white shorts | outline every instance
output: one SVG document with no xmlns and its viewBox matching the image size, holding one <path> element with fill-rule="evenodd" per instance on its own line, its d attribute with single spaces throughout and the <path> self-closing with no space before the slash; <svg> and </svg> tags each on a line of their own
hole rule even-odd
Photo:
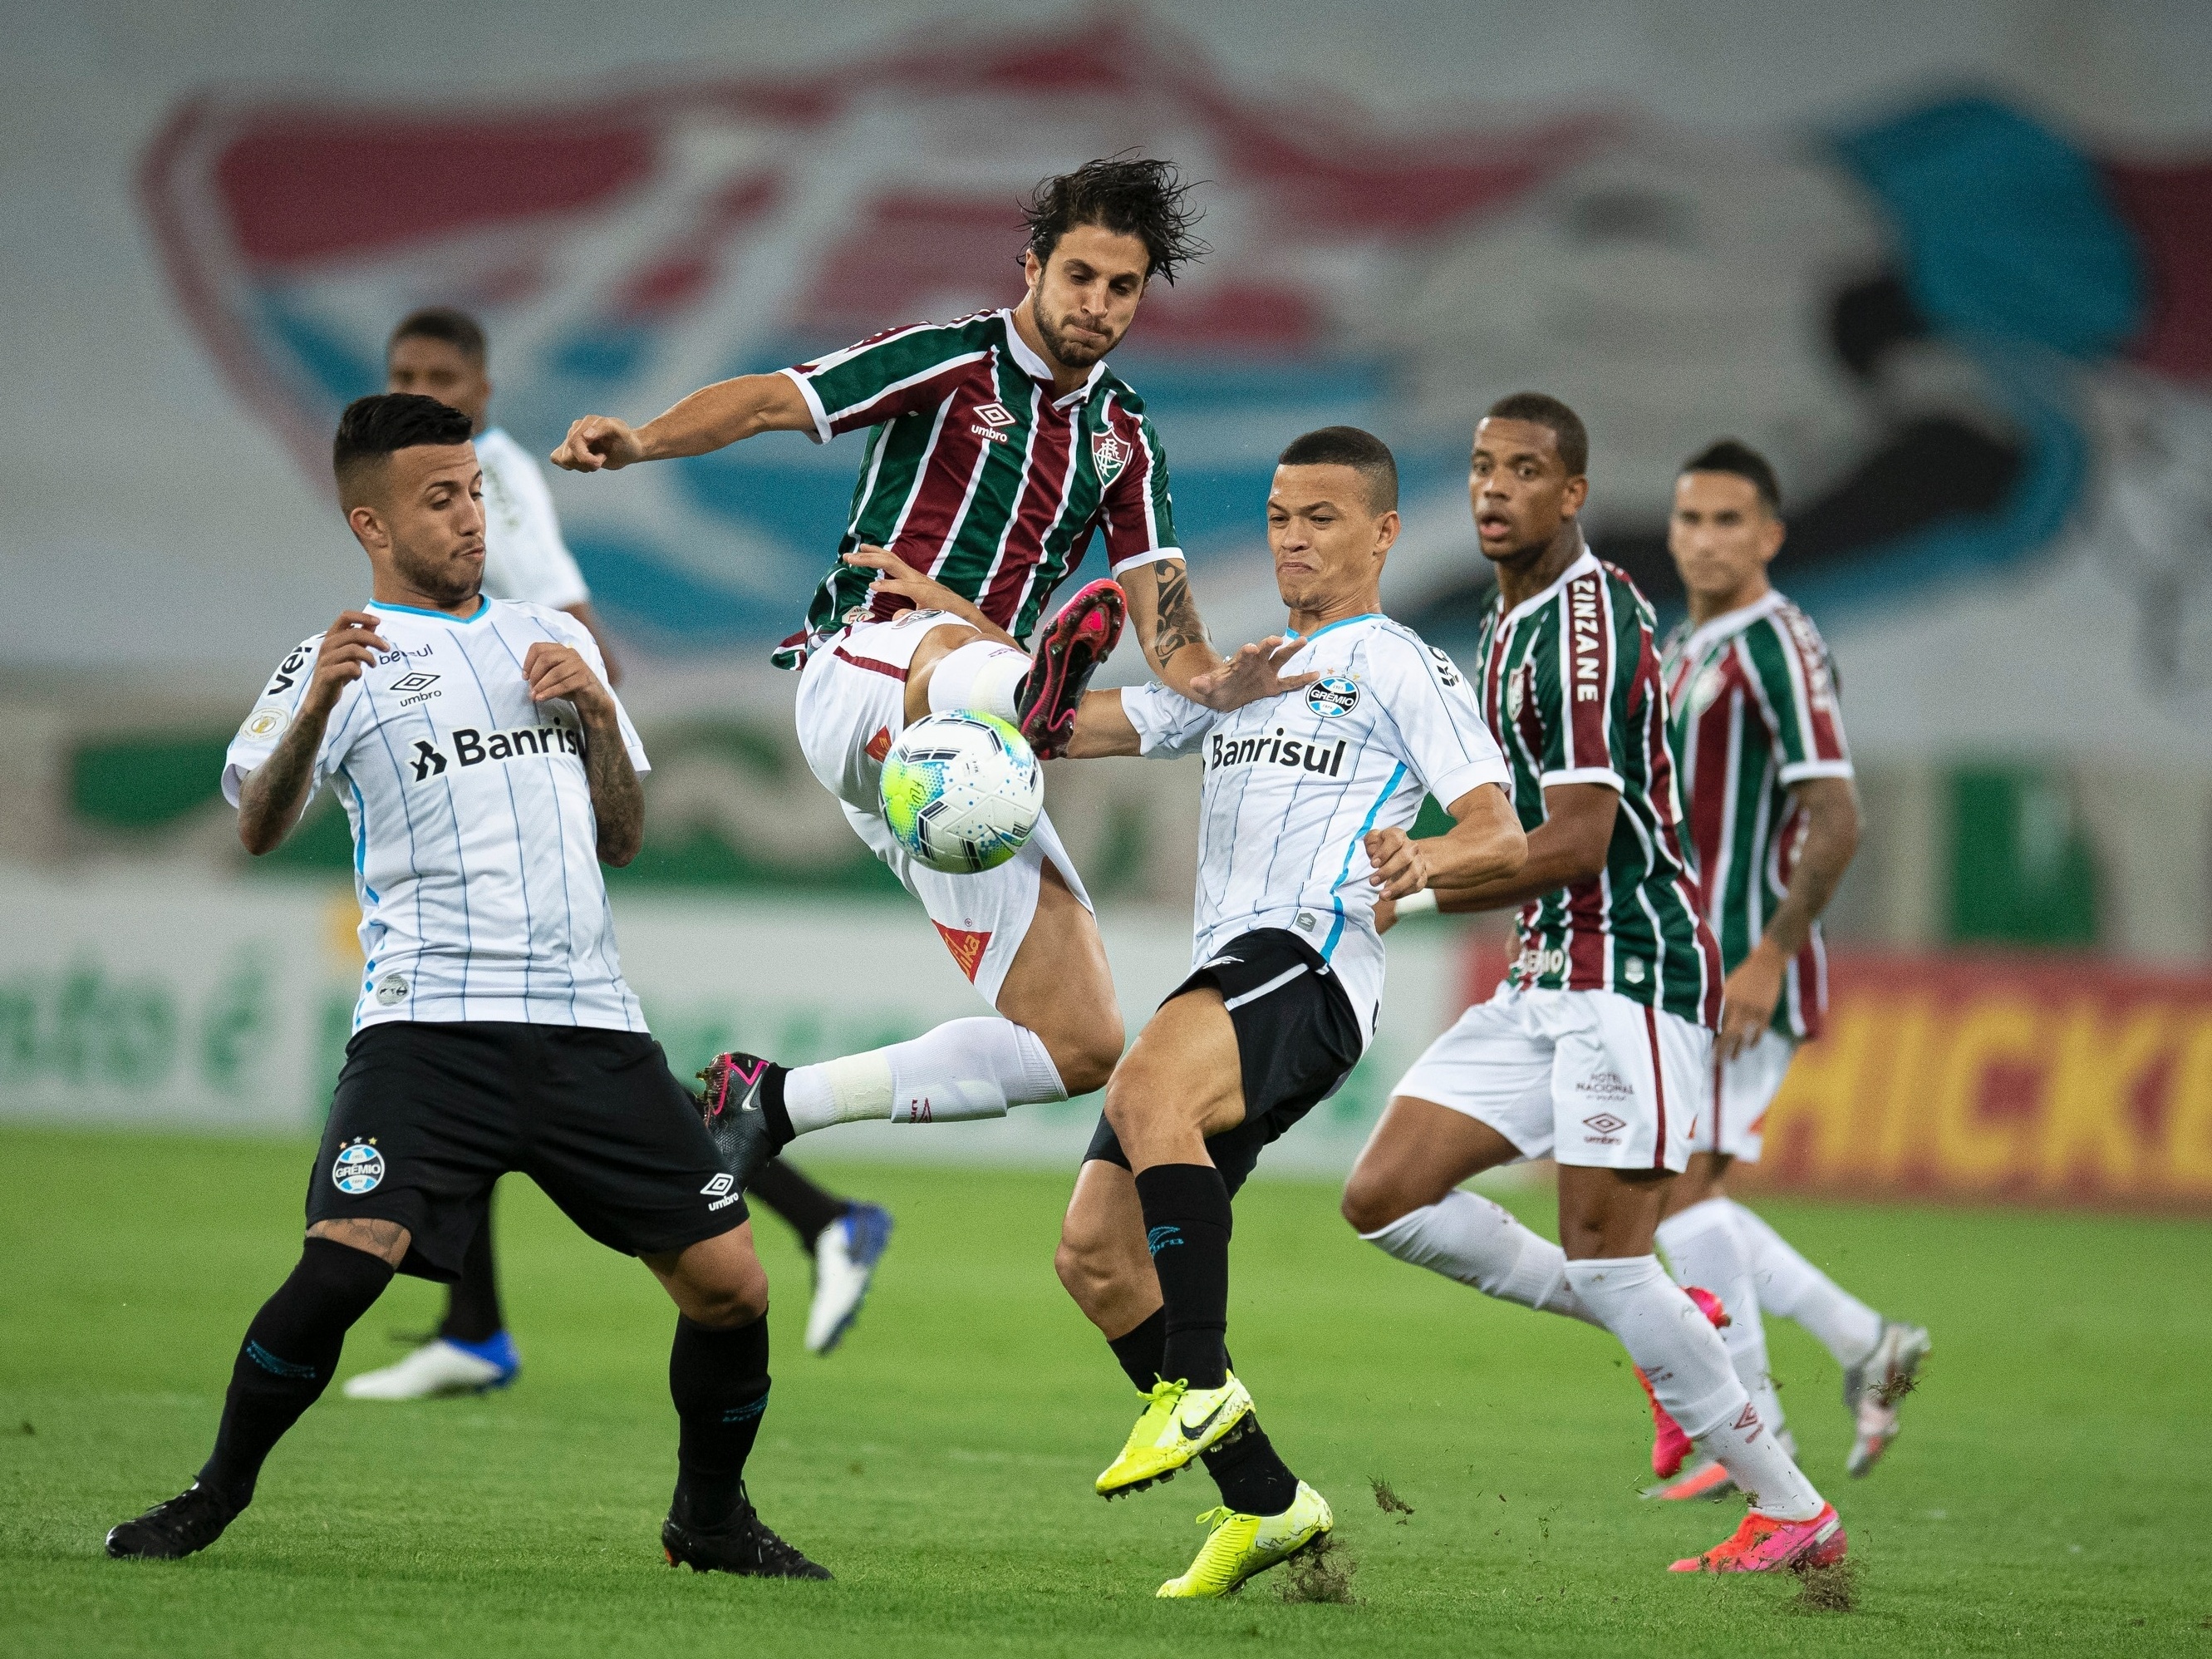
<svg viewBox="0 0 2212 1659">
<path fill-rule="evenodd" d="M 1761 1156 L 1763 1117 L 1781 1087 L 1797 1044 L 1769 1028 L 1731 1061 L 1722 1060 L 1717 1046 L 1709 1072 L 1711 1108 L 1701 1115 L 1692 1151 L 1721 1153 L 1747 1163 L 1757 1163 Z"/>
<path fill-rule="evenodd" d="M 878 794 L 882 759 L 904 724 L 905 680 L 915 647 L 931 630 L 959 620 L 942 612 L 908 611 L 886 622 L 859 623 L 811 653 L 803 672 L 795 709 L 798 736 L 811 769 L 840 801 L 854 832 L 923 904 L 960 969 L 994 1005 L 1034 916 L 1043 866 L 1048 860 L 1078 901 L 1090 909 L 1088 896 L 1048 817 L 1042 815 L 1030 839 L 1015 858 L 996 868 L 972 874 L 945 873 L 920 865 L 899 845 L 879 812 Z"/>
<path fill-rule="evenodd" d="M 1518 990 L 1505 985 L 1488 1002 L 1472 1006 L 1424 1053 L 1391 1092 L 1447 1106 L 1491 1126 L 1528 1159 L 1549 1156 L 1565 1165 L 1681 1171 L 1686 1165 L 1710 1084 L 1712 1032 L 1691 1022 L 1609 991 Z"/>
</svg>

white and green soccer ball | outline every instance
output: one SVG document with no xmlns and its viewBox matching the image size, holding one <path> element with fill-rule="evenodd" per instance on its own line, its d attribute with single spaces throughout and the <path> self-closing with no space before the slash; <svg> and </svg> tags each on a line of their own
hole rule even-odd
<svg viewBox="0 0 2212 1659">
<path fill-rule="evenodd" d="M 1005 720 L 977 710 L 934 714 L 907 727 L 889 750 L 883 764 L 878 795 L 883 815 L 896 838 L 918 861 L 937 871 L 970 874 L 994 867 L 1013 858 L 1028 840 L 1042 812 L 1043 781 L 1041 765 L 1019 732 Z"/>
</svg>

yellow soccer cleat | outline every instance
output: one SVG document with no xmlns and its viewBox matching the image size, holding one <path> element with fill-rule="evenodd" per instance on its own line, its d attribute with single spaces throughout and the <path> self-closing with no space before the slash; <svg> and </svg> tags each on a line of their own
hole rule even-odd
<svg viewBox="0 0 2212 1659">
<path fill-rule="evenodd" d="M 1220 1389 L 1191 1389 L 1185 1382 L 1158 1382 L 1149 1393 L 1144 1410 L 1119 1455 L 1095 1482 L 1096 1491 L 1109 1500 L 1170 1478 L 1199 1454 L 1224 1441 L 1253 1412 L 1253 1401 L 1243 1385 L 1231 1373 Z"/>
<path fill-rule="evenodd" d="M 1163 1584 L 1156 1594 L 1159 1599 L 1206 1599 L 1226 1595 L 1249 1579 L 1307 1548 L 1333 1528 L 1333 1515 L 1325 1499 L 1302 1480 L 1291 1504 L 1279 1516 L 1256 1516 L 1218 1508 L 1198 1516 L 1199 1523 L 1214 1528 L 1186 1573 Z"/>
</svg>

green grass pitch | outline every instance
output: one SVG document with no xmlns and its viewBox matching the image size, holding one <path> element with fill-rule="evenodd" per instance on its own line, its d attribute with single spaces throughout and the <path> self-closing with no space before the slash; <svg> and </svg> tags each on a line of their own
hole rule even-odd
<svg viewBox="0 0 2212 1659">
<path fill-rule="evenodd" d="M 1201 1472 L 1109 1507 L 1089 1487 L 1132 1420 L 1135 1398 L 1055 1283 L 1048 1262 L 1066 1176 L 822 1164 L 823 1176 L 893 1207 L 899 1228 L 873 1297 L 844 1351 L 824 1361 L 803 1353 L 805 1266 L 773 1217 L 757 1223 L 777 1294 L 775 1388 L 750 1481 L 766 1518 L 837 1572 L 835 1584 L 757 1583 L 668 1570 L 656 1541 L 672 1477 L 674 1423 L 664 1388 L 672 1311 L 641 1267 L 591 1246 L 526 1182 L 509 1182 L 501 1216 L 510 1312 L 526 1367 L 509 1393 L 399 1407 L 325 1399 L 276 1451 L 255 1505 L 212 1551 L 181 1564 L 118 1564 L 100 1556 L 103 1529 L 184 1486 L 204 1454 L 242 1326 L 295 1258 L 305 1144 L 13 1131 L 0 1144 L 0 1652 L 31 1654 L 775 1656 L 1361 1654 L 2212 1653 L 2212 1231 L 2185 1222 L 1776 1203 L 1772 1218 L 1872 1302 L 1929 1323 L 1936 1351 L 1891 1460 L 1863 1483 L 1842 1478 L 1848 1432 L 1832 1364 L 1793 1326 L 1774 1330 L 1774 1362 L 1808 1467 L 1844 1513 L 1856 1568 L 1853 1611 L 1808 1608 L 1795 1580 L 1674 1578 L 1664 1564 L 1723 1537 L 1739 1507 L 1639 1504 L 1649 1440 L 1641 1395 L 1602 1334 L 1504 1306 L 1387 1260 L 1351 1237 L 1325 1185 L 1256 1182 L 1239 1201 L 1231 1340 L 1287 1459 L 1331 1498 L 1354 1571 L 1350 1604 L 1285 1604 L 1275 1572 L 1222 1604 L 1157 1603 L 1152 1589 L 1188 1562 L 1214 1492 Z M 347 1372 L 393 1358 L 388 1334 L 432 1322 L 433 1289 L 402 1279 L 354 1333 Z M 1387 1480 L 1412 1514 L 1380 1510 L 1370 1479 Z"/>
</svg>

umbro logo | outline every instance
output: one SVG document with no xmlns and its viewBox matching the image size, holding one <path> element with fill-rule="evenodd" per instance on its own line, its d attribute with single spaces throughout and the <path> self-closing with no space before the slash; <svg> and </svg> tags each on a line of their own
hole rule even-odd
<svg viewBox="0 0 2212 1659">
<path fill-rule="evenodd" d="M 387 690 L 403 693 L 422 690 L 434 684 L 441 677 L 438 673 L 418 672 L 409 672 L 392 683 Z"/>
<path fill-rule="evenodd" d="M 728 1172 L 716 1174 L 701 1190 L 702 1194 L 710 1197 L 720 1197 L 730 1192 L 736 1183 L 733 1177 Z"/>
<path fill-rule="evenodd" d="M 1585 1126 L 1602 1135 L 1613 1135 L 1626 1126 L 1626 1121 L 1609 1113 L 1601 1113 L 1583 1120 Z"/>
<path fill-rule="evenodd" d="M 1013 424 L 1018 418 L 1000 403 L 994 401 L 981 405 L 975 410 L 975 414 L 977 419 L 994 428 L 1003 428 Z"/>
</svg>

